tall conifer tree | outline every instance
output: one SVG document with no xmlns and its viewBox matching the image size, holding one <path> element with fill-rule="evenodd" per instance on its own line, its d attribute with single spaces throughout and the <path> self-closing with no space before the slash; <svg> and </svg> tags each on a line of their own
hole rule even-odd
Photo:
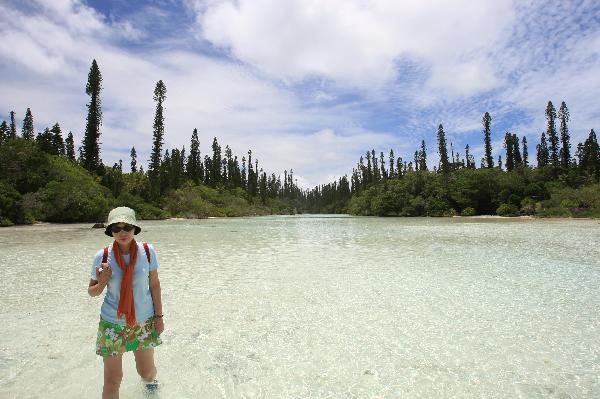
<svg viewBox="0 0 600 399">
<path fill-rule="evenodd" d="M 396 173 L 394 169 L 395 156 L 394 155 L 393 149 L 390 149 L 389 158 L 389 176 L 390 178 L 394 178 Z"/>
<path fill-rule="evenodd" d="M 528 152 L 527 141 L 525 136 L 523 136 L 522 141 L 522 145 L 523 165 L 526 167 L 528 167 Z"/>
<path fill-rule="evenodd" d="M 187 170 L 188 178 L 195 182 L 195 183 L 199 183 L 201 179 L 200 174 L 200 169 L 202 162 L 200 151 L 200 144 L 196 127 L 192 134 L 190 146 L 190 152 L 187 163 Z"/>
<path fill-rule="evenodd" d="M 32 140 L 35 139 L 34 127 L 33 118 L 30 108 L 27 108 L 25 117 L 23 121 L 22 130 L 22 137 L 28 140 Z"/>
<path fill-rule="evenodd" d="M 55 151 L 52 141 L 52 134 L 49 128 L 45 128 L 43 132 L 39 132 L 35 140 L 39 149 L 49 154 L 54 155 L 59 155 Z"/>
<path fill-rule="evenodd" d="M 518 167 L 522 166 L 523 161 L 522 159 L 519 140 L 518 136 L 516 134 L 512 134 L 513 155 L 514 157 L 514 167 Z"/>
<path fill-rule="evenodd" d="M 216 137 L 214 137 L 212 145 L 213 155 L 212 159 L 211 172 L 212 179 L 210 180 L 215 187 L 222 179 L 221 170 L 221 148 Z M 256 170 L 253 172 L 258 173 Z"/>
<path fill-rule="evenodd" d="M 549 152 L 546 139 L 545 132 L 542 132 L 541 135 L 540 144 L 537 145 L 537 164 L 538 168 L 541 168 L 548 165 L 549 163 Z"/>
<path fill-rule="evenodd" d="M 588 137 L 584 143 L 582 147 L 580 158 L 580 168 L 587 171 L 589 175 L 595 177 L 596 181 L 600 181 L 600 148 L 594 129 L 591 129 Z"/>
<path fill-rule="evenodd" d="M 485 162 L 485 166 L 488 168 L 493 168 L 494 164 L 492 155 L 491 136 L 491 123 L 492 119 L 489 113 L 485 112 L 482 122 L 484 127 L 484 132 Z"/>
<path fill-rule="evenodd" d="M 515 165 L 514 149 L 513 140 L 513 136 L 510 132 L 506 132 L 504 142 L 504 146 L 506 150 L 505 164 L 508 172 L 510 172 L 514 169 Z"/>
<path fill-rule="evenodd" d="M 17 137 L 16 128 L 15 112 L 11 110 L 10 115 L 10 129 L 9 138 L 14 139 Z"/>
<path fill-rule="evenodd" d="M 552 166 L 557 167 L 559 164 L 559 139 L 556 130 L 555 122 L 556 116 L 556 111 L 551 101 L 549 101 L 546 109 L 547 127 L 547 135 L 549 142 L 549 146 L 550 162 Z"/>
<path fill-rule="evenodd" d="M 88 110 L 82 153 L 82 162 L 84 167 L 90 171 L 98 172 L 100 168 L 100 128 L 102 121 L 101 101 L 100 97 L 102 78 L 99 68 L 94 58 L 88 76 L 88 80 L 86 86 L 86 94 L 90 96 L 90 102 L 87 106 Z"/>
<path fill-rule="evenodd" d="M 383 179 L 387 179 L 388 177 L 387 172 L 385 168 L 385 161 L 383 152 L 380 152 L 380 158 L 379 163 L 381 172 L 381 176 Z"/>
<path fill-rule="evenodd" d="M 57 122 L 50 130 L 52 134 L 52 144 L 54 151 L 56 155 L 65 156 L 66 152 L 65 143 L 63 138 L 61 129 L 58 123 Z"/>
<path fill-rule="evenodd" d="M 156 84 L 153 98 L 156 103 L 155 115 L 153 125 L 153 145 L 148 168 L 148 174 L 151 186 L 151 194 L 154 199 L 157 199 L 160 194 L 162 187 L 166 187 L 161 182 L 161 177 L 165 176 L 165 172 L 161 173 L 161 164 L 162 146 L 164 142 L 164 109 L 163 104 L 166 99 L 166 87 L 162 80 L 159 80 Z M 167 151 L 165 154 L 165 159 L 171 159 Z"/>
<path fill-rule="evenodd" d="M 2 121 L 0 125 L 0 144 L 2 144 L 6 142 L 10 137 L 10 128 L 6 121 Z"/>
<path fill-rule="evenodd" d="M 137 171 L 137 154 L 135 148 L 136 147 L 132 147 L 130 152 L 131 162 L 130 164 L 132 173 L 136 173 Z"/>
<path fill-rule="evenodd" d="M 67 158 L 68 159 L 74 162 L 76 161 L 75 155 L 74 144 L 74 139 L 73 135 L 71 131 L 70 130 L 65 143 L 66 156 Z"/>
<path fill-rule="evenodd" d="M 465 148 L 466 167 L 470 169 L 475 169 L 476 167 L 474 157 L 470 152 L 470 148 L 468 144 L 467 144 Z"/>
<path fill-rule="evenodd" d="M 560 108 L 558 113 L 558 117 L 560 121 L 560 136 L 561 140 L 560 157 L 560 163 L 563 168 L 567 168 L 570 164 L 571 156 L 570 148 L 571 148 L 569 131 L 568 128 L 568 124 L 570 117 L 568 109 L 565 102 L 563 101 Z"/>
<path fill-rule="evenodd" d="M 426 145 L 424 140 L 422 140 L 421 147 L 419 154 L 419 170 L 423 170 L 424 171 L 428 170 L 427 165 Z"/>
<path fill-rule="evenodd" d="M 440 124 L 438 128 L 437 137 L 438 146 L 438 150 L 440 158 L 440 169 L 443 174 L 447 175 L 450 171 L 450 165 L 449 163 L 447 147 L 445 135 L 442 124 Z"/>
</svg>

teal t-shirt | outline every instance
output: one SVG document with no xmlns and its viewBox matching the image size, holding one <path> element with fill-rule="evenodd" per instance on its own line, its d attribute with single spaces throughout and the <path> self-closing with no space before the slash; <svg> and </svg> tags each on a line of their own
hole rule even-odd
<svg viewBox="0 0 600 399">
<path fill-rule="evenodd" d="M 159 265 L 156 253 L 152 245 L 148 245 L 150 254 L 150 261 L 149 263 L 142 243 L 137 242 L 138 252 L 134 271 L 133 282 L 133 289 L 136 318 L 138 324 L 142 324 L 149 318 L 154 315 L 154 307 L 149 286 L 149 272 L 155 270 L 159 267 Z M 111 244 L 109 247 L 108 262 L 112 270 L 112 276 L 108 282 L 104 299 L 101 309 L 101 318 L 107 321 L 121 325 L 127 324 L 125 318 L 117 319 L 117 310 L 120 298 L 120 291 L 123 272 L 115 259 Z M 95 255 L 92 266 L 91 279 L 97 280 L 96 271 L 96 267 L 100 267 L 102 261 L 104 249 L 102 249 Z M 130 254 L 122 255 L 126 265 L 130 262 Z"/>
</svg>

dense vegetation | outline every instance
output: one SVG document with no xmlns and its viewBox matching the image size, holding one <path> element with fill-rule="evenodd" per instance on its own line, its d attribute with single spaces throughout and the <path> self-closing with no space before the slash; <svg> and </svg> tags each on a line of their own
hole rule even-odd
<svg viewBox="0 0 600 399">
<path fill-rule="evenodd" d="M 28 107 L 18 135 L 14 112 L 10 111 L 10 121 L 0 123 L 0 225 L 31 223 L 35 221 L 65 222 L 102 221 L 111 207 L 122 205 L 133 207 L 141 218 L 232 216 L 278 214 L 299 212 L 389 216 L 438 216 L 496 214 L 504 216 L 531 215 L 546 217 L 600 217 L 600 149 L 593 128 L 584 143 L 578 144 L 573 157 L 568 126 L 569 112 L 564 101 L 557 113 L 551 101 L 546 108 L 547 126 L 536 147 L 536 167 L 530 164 L 526 138 L 507 131 L 504 142 L 504 164 L 500 155 L 494 163 L 491 141 L 491 116 L 487 111 L 483 117 L 484 156 L 478 169 L 468 144 L 462 159 L 450 143 L 449 152 L 443 125 L 438 126 L 437 137 L 439 163 L 432 171 L 428 169 L 426 144 L 422 141 L 412 160 L 406 161 L 390 150 L 388 158 L 371 150 L 361 157 L 350 177 L 344 176 L 337 181 L 308 190 L 299 189 L 292 172 L 284 171 L 283 179 L 260 168 L 251 151 L 239 160 L 227 145 L 223 151 L 217 139 L 213 139 L 210 154 L 201 155 L 197 129 L 192 131 L 188 155 L 185 147 L 163 150 L 165 109 L 168 89 L 162 81 L 157 82 L 153 98 L 156 104 L 150 162 L 146 172 L 138 162 L 135 146 L 130 151 L 130 173 L 123 172 L 122 160 L 110 167 L 103 164 L 100 154 L 101 101 L 102 79 L 99 67 L 93 60 L 85 90 L 90 97 L 84 137 L 76 155 L 73 133 L 69 132 L 65 140 L 58 123 L 35 134 L 33 115 Z"/>
<path fill-rule="evenodd" d="M 540 142 L 536 147 L 537 167 L 530 165 L 526 136 L 521 139 L 515 134 L 507 131 L 504 142 L 505 158 L 501 156 L 494 163 L 490 138 L 491 116 L 486 112 L 483 118 L 484 155 L 478 168 L 467 144 L 464 159 L 451 147 L 449 154 L 443 126 L 439 125 L 437 135 L 439 165 L 428 171 L 427 152 L 424 140 L 412 159 L 408 162 L 396 157 L 391 149 L 387 160 L 382 151 L 378 158 L 374 150 L 368 151 L 353 170 L 350 180 L 345 176 L 335 182 L 316 188 L 308 193 L 306 206 L 311 212 L 348 213 L 356 215 L 407 216 L 499 215 L 504 216 L 534 215 L 542 217 L 600 217 L 600 149 L 594 130 L 590 131 L 586 141 L 577 145 L 574 158 L 572 155 L 568 125 L 569 113 L 564 101 L 557 114 L 551 101 L 546 106 L 547 128 L 541 135 Z M 560 129 L 556 129 L 556 117 L 560 121 Z"/>
<path fill-rule="evenodd" d="M 201 156 L 197 129 L 192 132 L 189 156 L 184 148 L 162 151 L 164 139 L 164 108 L 167 90 L 162 80 L 156 84 L 154 95 L 156 106 L 152 152 L 147 172 L 138 163 L 135 147 L 131 147 L 131 172 L 124 173 L 122 160 L 110 167 L 103 164 L 100 154 L 100 130 L 102 115 L 100 98 L 102 77 L 95 59 L 90 69 L 86 90 L 90 98 L 85 134 L 76 159 L 73 135 L 70 131 L 65 139 L 58 123 L 35 135 L 33 115 L 28 107 L 19 136 L 14 112 L 10 112 L 10 124 L 4 121 L 0 124 L 0 225 L 31 223 L 35 221 L 64 222 L 103 221 L 111 207 L 122 205 L 133 207 L 143 219 L 178 217 L 237 216 L 294 213 L 301 207 L 302 192 L 297 186 L 292 171 L 284 173 L 284 179 L 264 171 L 250 152 L 239 160 L 226 145 L 224 153 L 216 137 L 212 143 L 212 155 Z"/>
</svg>

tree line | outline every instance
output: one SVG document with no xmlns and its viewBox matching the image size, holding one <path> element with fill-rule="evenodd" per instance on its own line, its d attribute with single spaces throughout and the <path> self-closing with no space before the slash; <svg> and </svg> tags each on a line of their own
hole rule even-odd
<svg viewBox="0 0 600 399">
<path fill-rule="evenodd" d="M 147 170 L 138 160 L 135 145 L 130 149 L 130 173 L 123 172 L 123 159 L 109 166 L 102 162 L 100 141 L 102 121 L 102 108 L 101 95 L 103 78 L 97 62 L 93 59 L 85 89 L 90 99 L 87 108 L 85 130 L 81 144 L 76 151 L 73 134 L 69 132 L 65 141 L 59 122 L 35 135 L 32 109 L 27 108 L 19 136 L 14 111 L 10 111 L 10 122 L 3 121 L 0 125 L 0 188 L 0 218 L 6 221 L 2 224 L 21 223 L 27 220 L 47 220 L 60 221 L 61 217 L 50 217 L 34 206 L 43 201 L 43 193 L 50 182 L 47 171 L 40 171 L 44 184 L 34 182 L 25 170 L 31 158 L 42 159 L 46 156 L 57 157 L 48 163 L 59 162 L 65 168 L 64 160 L 72 164 L 65 169 L 80 168 L 86 170 L 92 180 L 108 190 L 103 194 L 111 204 L 126 203 L 143 209 L 142 216 L 149 217 L 182 216 L 202 217 L 211 214 L 237 215 L 293 212 L 300 207 L 304 194 L 297 184 L 293 170 L 285 171 L 283 177 L 263 170 L 251 149 L 239 159 L 227 144 L 223 150 L 216 137 L 212 140 L 211 152 L 203 155 L 201 151 L 198 129 L 192 131 L 188 153 L 185 148 L 164 149 L 165 131 L 165 105 L 168 90 L 162 80 L 157 81 L 153 95 L 155 109 L 151 152 Z M 85 212 L 78 220 L 102 219 L 94 212 Z M 190 203 L 181 207 L 174 198 L 181 197 L 183 192 L 197 195 L 183 195 Z M 12 208 L 21 208 L 21 216 L 15 217 Z M 47 162 L 42 162 L 32 169 L 37 170 Z M 168 209 L 178 209 L 175 214 Z M 34 209 L 28 217 L 28 209 Z M 217 192 L 211 194 L 207 188 Z"/>
<path fill-rule="evenodd" d="M 536 146 L 536 165 L 531 164 L 527 139 L 512 132 L 504 133 L 503 153 L 494 158 L 491 138 L 492 118 L 488 111 L 482 117 L 484 153 L 478 168 L 469 144 L 465 146 L 463 157 L 447 140 L 443 125 L 439 125 L 436 134 L 439 163 L 429 170 L 427 145 L 423 139 L 412 156 L 405 159 L 396 155 L 392 149 L 386 154 L 371 149 L 361 156 L 349 177 L 345 175 L 333 182 L 304 190 L 298 187 L 293 171 L 284 171 L 283 177 L 263 170 L 251 149 L 239 159 L 227 144 L 224 149 L 214 136 L 209 153 L 201 154 L 198 130 L 192 130 L 189 147 L 164 149 L 167 88 L 162 80 L 157 81 L 153 94 L 155 108 L 150 158 L 146 169 L 138 160 L 135 145 L 130 150 L 130 173 L 124 172 L 122 159 L 108 167 L 102 162 L 100 140 L 102 121 L 102 75 L 97 63 L 93 59 L 85 89 L 89 99 L 84 136 L 76 150 L 72 131 L 64 138 L 59 122 L 35 134 L 32 110 L 27 107 L 19 135 L 14 111 L 10 111 L 10 120 L 0 123 L 0 224 L 25 223 L 35 220 L 62 221 L 84 221 L 101 220 L 110 206 L 127 205 L 137 209 L 143 218 L 162 218 L 170 216 L 203 217 L 211 215 L 236 216 L 240 215 L 301 212 L 393 216 L 429 216 L 485 214 L 559 216 L 595 216 L 600 204 L 600 195 L 596 195 L 600 178 L 600 150 L 593 128 L 584 142 L 577 145 L 573 155 L 569 129 L 569 111 L 564 101 L 557 112 L 550 100 L 545 109 L 547 123 Z"/>
<path fill-rule="evenodd" d="M 545 109 L 547 124 L 536 146 L 536 165 L 531 164 L 527 139 L 511 132 L 505 132 L 503 145 L 504 157 L 500 154 L 494 160 L 491 138 L 491 116 L 488 111 L 482 116 L 484 153 L 478 169 L 469 145 L 465 145 L 463 157 L 451 144 L 449 149 L 443 125 L 439 125 L 437 131 L 437 144 L 438 164 L 429 171 L 427 149 L 424 139 L 411 160 L 396 156 L 391 148 L 388 155 L 371 149 L 361 156 L 350 176 L 343 176 L 334 182 L 316 187 L 307 193 L 305 206 L 310 212 L 347 213 L 362 215 L 399 216 L 439 216 L 484 214 L 558 216 L 587 216 L 600 217 L 600 149 L 595 132 L 591 129 L 586 140 L 578 144 L 573 155 L 569 129 L 569 110 L 563 100 L 558 112 L 550 100 Z"/>
</svg>

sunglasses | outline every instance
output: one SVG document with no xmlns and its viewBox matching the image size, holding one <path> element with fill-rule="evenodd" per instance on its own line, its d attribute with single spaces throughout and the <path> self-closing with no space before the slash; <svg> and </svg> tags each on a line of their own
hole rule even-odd
<svg viewBox="0 0 600 399">
<path fill-rule="evenodd" d="M 126 232 L 130 232 L 131 231 L 136 227 L 128 224 L 123 225 L 125 226 L 112 225 L 111 228 L 112 233 L 118 233 L 122 230 Z"/>
</svg>

